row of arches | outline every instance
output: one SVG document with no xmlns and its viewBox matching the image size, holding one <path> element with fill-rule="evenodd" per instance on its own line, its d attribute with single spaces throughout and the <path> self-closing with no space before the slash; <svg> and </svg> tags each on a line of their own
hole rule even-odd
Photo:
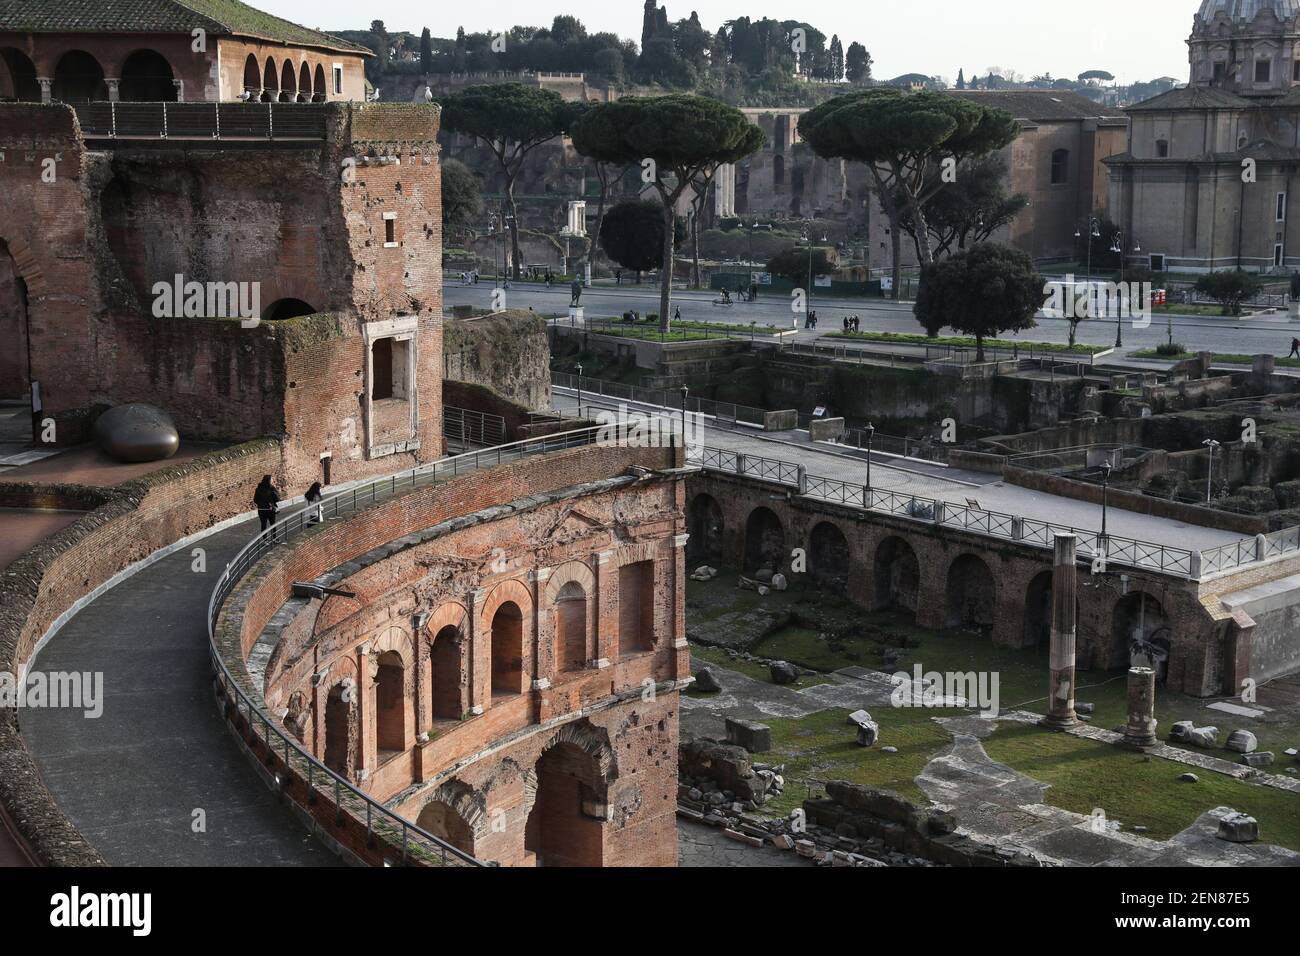
<svg viewBox="0 0 1300 956">
<path fill-rule="evenodd" d="M 243 84 L 245 92 L 263 102 L 324 102 L 327 98 L 326 74 L 323 65 L 316 64 L 313 71 L 312 65 L 304 61 L 297 67 L 291 60 L 284 60 L 278 67 L 274 58 L 268 56 L 263 63 L 253 54 L 249 54 L 245 62 Z"/>
<path fill-rule="evenodd" d="M 1170 629 L 1166 613 L 1158 598 L 1139 590 L 1121 596 L 1111 614 L 1109 642 L 1095 653 L 1092 667 L 1125 668 L 1140 658 L 1162 670 L 1170 651 Z M 991 634 L 997 621 L 1002 586 L 984 558 L 974 553 L 958 553 L 948 564 L 944 580 L 942 621 L 945 628 Z M 888 535 L 876 545 L 872 560 L 870 606 L 875 610 L 899 610 L 915 615 L 921 599 L 921 564 L 914 548 L 903 536 Z M 749 575 L 790 566 L 791 550 L 783 524 L 773 509 L 761 505 L 750 510 L 745 522 L 741 570 Z M 806 574 L 820 589 L 847 594 L 850 546 L 841 528 L 828 520 L 813 525 L 806 548 Z M 692 550 L 687 558 L 717 565 L 723 561 L 724 516 L 720 504 L 706 492 L 696 495 L 687 508 Z M 1025 593 L 1022 647 L 1047 648 L 1052 616 L 1052 571 L 1046 569 L 1032 578 Z"/>
<path fill-rule="evenodd" d="M 113 99 L 129 102 L 178 101 L 180 93 L 171 65 L 163 55 L 152 49 L 135 50 L 124 59 L 117 77 L 107 76 L 104 68 L 94 54 L 76 48 L 66 52 L 60 57 L 50 78 L 49 99 L 72 104 Z M 14 47 L 0 48 L 0 99 L 40 103 L 45 95 L 34 63 L 25 53 Z M 116 84 L 116 91 L 110 89 L 110 83 Z"/>
</svg>

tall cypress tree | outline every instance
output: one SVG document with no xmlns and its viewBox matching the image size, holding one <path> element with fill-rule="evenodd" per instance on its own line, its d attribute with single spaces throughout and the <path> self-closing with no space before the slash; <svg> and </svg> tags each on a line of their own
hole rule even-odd
<svg viewBox="0 0 1300 956">
<path fill-rule="evenodd" d="M 426 27 L 422 32 L 420 42 L 420 65 L 422 73 L 427 75 L 433 71 L 433 54 L 430 29 Z"/>
</svg>

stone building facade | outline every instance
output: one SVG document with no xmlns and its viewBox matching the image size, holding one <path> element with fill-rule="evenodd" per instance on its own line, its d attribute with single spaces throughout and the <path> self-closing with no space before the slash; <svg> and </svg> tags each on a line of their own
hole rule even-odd
<svg viewBox="0 0 1300 956">
<path fill-rule="evenodd" d="M 1127 150 L 1106 160 L 1110 182 L 1109 215 L 1143 250 L 1129 260 L 1159 270 L 1198 272 L 1237 268 L 1263 272 L 1290 272 L 1300 265 L 1300 249 L 1292 222 L 1294 172 L 1300 156 L 1300 4 L 1291 0 L 1204 0 L 1194 19 L 1189 44 L 1190 84 L 1127 108 L 1130 124 Z"/>
<path fill-rule="evenodd" d="M 234 0 L 141 0 L 98 7 L 69 0 L 9 0 L 0 10 L 0 99 L 37 102 L 229 102 L 245 97 L 264 102 L 322 102 L 365 99 L 364 63 L 371 51 L 347 41 L 277 18 Z"/>
</svg>

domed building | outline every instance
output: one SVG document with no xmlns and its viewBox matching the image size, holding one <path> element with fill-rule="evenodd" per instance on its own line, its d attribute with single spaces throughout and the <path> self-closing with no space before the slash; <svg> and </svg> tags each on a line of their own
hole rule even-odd
<svg viewBox="0 0 1300 956">
<path fill-rule="evenodd" d="M 1290 228 L 1295 176 L 1300 150 L 1300 0 L 1202 0 L 1189 39 L 1189 84 L 1129 107 L 1128 149 L 1105 160 L 1109 173 L 1109 215 L 1124 231 L 1126 247 L 1140 246 L 1142 255 L 1131 255 L 1128 262 L 1161 271 L 1201 272 L 1238 267 L 1258 272 L 1288 273 L 1300 267 L 1300 236 Z"/>
</svg>

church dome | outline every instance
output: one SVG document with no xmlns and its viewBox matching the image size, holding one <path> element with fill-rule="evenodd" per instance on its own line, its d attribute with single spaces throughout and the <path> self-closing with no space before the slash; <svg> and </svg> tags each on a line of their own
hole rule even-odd
<svg viewBox="0 0 1300 956">
<path fill-rule="evenodd" d="M 1198 20 L 1205 22 L 1212 21 L 1220 12 L 1233 21 L 1253 21 L 1258 14 L 1266 10 L 1271 10 L 1278 20 L 1285 21 L 1292 19 L 1300 12 L 1300 0 L 1203 0 L 1198 15 Z"/>
</svg>

